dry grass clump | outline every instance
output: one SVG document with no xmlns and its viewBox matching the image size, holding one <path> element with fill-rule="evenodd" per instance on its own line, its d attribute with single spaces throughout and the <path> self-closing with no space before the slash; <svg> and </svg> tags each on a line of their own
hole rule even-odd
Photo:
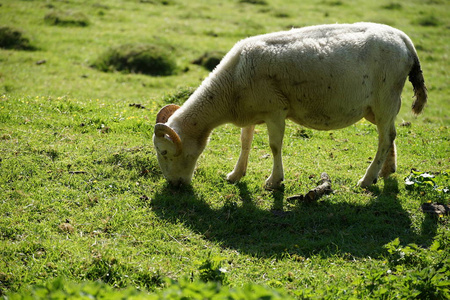
<svg viewBox="0 0 450 300">
<path fill-rule="evenodd" d="M 171 50 L 158 45 L 150 44 L 125 44 L 108 50 L 96 60 L 92 66 L 97 69 L 106 72 L 120 71 L 127 73 L 138 73 L 156 76 L 167 76 L 176 74 L 178 69 L 175 59 L 170 55 Z"/>
</svg>

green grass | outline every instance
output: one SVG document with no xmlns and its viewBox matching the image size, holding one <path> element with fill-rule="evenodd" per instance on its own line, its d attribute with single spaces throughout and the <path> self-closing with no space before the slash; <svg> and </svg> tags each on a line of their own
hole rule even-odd
<svg viewBox="0 0 450 300">
<path fill-rule="evenodd" d="M 441 176 L 450 168 L 448 62 L 449 26 L 447 1 L 280 1 L 145 1 L 131 0 L 87 1 L 4 1 L 1 5 L 0 25 L 21 30 L 33 43 L 34 51 L 0 49 L 0 293 L 42 293 L 42 285 L 51 290 L 65 289 L 53 278 L 62 278 L 66 290 L 100 289 L 107 293 L 120 292 L 143 295 L 155 291 L 157 295 L 204 289 L 236 295 L 248 289 L 266 291 L 276 288 L 295 298 L 394 298 L 397 292 L 402 297 L 440 297 L 448 292 L 449 271 L 444 266 L 449 257 L 449 216 L 434 218 L 421 212 L 420 205 L 428 201 L 449 201 L 447 195 L 425 190 L 407 190 L 404 181 L 412 168 Z M 340 131 L 322 132 L 307 129 L 288 122 L 284 143 L 285 187 L 283 191 L 271 192 L 264 190 L 263 184 L 270 172 L 272 161 L 265 126 L 257 126 L 247 176 L 238 184 L 227 184 L 225 177 L 232 169 L 239 154 L 239 129 L 227 124 L 214 131 L 209 144 L 199 161 L 192 186 L 179 189 L 168 187 L 160 172 L 151 140 L 156 112 L 168 102 L 181 102 L 208 74 L 207 69 L 190 63 L 207 52 L 226 51 L 236 42 L 246 36 L 311 24 L 370 21 L 386 23 L 405 31 L 416 44 L 429 92 L 429 103 L 422 116 L 414 117 L 410 112 L 412 87 L 406 83 L 398 124 L 410 122 L 410 126 L 397 126 L 398 171 L 391 179 L 365 190 L 354 187 L 376 152 L 377 133 L 375 127 L 364 121 Z M 125 44 L 149 44 L 168 45 L 180 71 L 176 75 L 159 77 L 117 72 L 104 73 L 90 66 L 106 50 Z M 315 186 L 321 172 L 328 172 L 335 192 L 312 204 L 286 202 L 286 196 L 303 193 Z M 45 16 L 52 11 L 77 11 L 89 20 L 88 26 L 53 26 L 46 23 Z M 204 288 L 199 280 L 222 281 L 223 289 L 216 283 Z M 91 283 L 98 280 L 105 282 L 105 286 Z"/>
</svg>

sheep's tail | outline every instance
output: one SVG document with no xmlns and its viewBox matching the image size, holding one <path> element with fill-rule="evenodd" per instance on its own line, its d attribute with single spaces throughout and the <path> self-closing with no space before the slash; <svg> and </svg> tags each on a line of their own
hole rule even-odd
<svg viewBox="0 0 450 300">
<path fill-rule="evenodd" d="M 412 109 L 413 113 L 417 115 L 421 113 L 427 101 L 427 89 L 425 85 L 424 79 L 421 68 L 419 60 L 414 50 L 414 63 L 410 71 L 409 76 L 409 80 L 413 86 L 415 99 L 412 105 Z"/>
</svg>

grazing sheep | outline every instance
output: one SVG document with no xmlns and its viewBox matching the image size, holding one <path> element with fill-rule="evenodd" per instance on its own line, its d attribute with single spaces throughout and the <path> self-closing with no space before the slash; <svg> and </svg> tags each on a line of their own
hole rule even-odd
<svg viewBox="0 0 450 300">
<path fill-rule="evenodd" d="M 394 141 L 396 134 L 394 121 L 401 104 L 401 94 L 407 75 L 412 84 L 416 98 L 412 106 L 413 113 L 419 114 L 427 101 L 427 93 L 418 57 L 413 44 L 406 34 L 389 26 L 370 23 L 319 25 L 247 38 L 237 43 L 182 107 L 172 104 L 161 109 L 157 116 L 153 140 L 162 172 L 169 182 L 175 185 L 190 183 L 197 159 L 204 149 L 211 131 L 217 126 L 227 123 L 232 123 L 242 128 L 241 136 L 242 150 L 235 168 L 226 178 L 231 182 L 235 182 L 245 175 L 255 124 L 266 123 L 273 157 L 273 170 L 265 185 L 270 189 L 278 188 L 283 180 L 283 171 L 281 151 L 286 118 L 303 126 L 319 130 L 329 130 L 347 127 L 364 118 L 377 126 L 379 136 L 377 153 L 358 185 L 364 188 L 376 182 L 378 177 L 387 177 L 396 170 L 396 149 Z"/>
</svg>

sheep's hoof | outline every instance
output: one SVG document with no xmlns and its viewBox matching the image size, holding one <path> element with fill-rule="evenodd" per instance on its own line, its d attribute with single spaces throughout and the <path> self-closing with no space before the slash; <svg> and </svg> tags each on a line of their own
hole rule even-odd
<svg viewBox="0 0 450 300">
<path fill-rule="evenodd" d="M 377 178 L 376 178 L 373 180 L 368 180 L 364 178 L 363 178 L 359 180 L 357 185 L 362 188 L 366 188 L 372 185 L 377 183 Z"/>
<path fill-rule="evenodd" d="M 275 186 L 273 185 L 269 185 L 265 184 L 264 187 L 264 189 L 270 191 L 274 191 L 283 190 L 284 188 L 284 184 L 280 184 Z"/>
<path fill-rule="evenodd" d="M 282 190 L 284 188 L 283 179 L 282 179 L 278 181 L 272 182 L 270 179 L 269 181 L 270 177 L 268 180 L 266 180 L 264 187 L 265 189 L 271 191 L 278 190 Z"/>
<path fill-rule="evenodd" d="M 227 173 L 226 180 L 231 183 L 235 183 L 239 181 L 245 174 L 238 174 L 238 173 L 233 171 L 228 174 Z"/>
</svg>

